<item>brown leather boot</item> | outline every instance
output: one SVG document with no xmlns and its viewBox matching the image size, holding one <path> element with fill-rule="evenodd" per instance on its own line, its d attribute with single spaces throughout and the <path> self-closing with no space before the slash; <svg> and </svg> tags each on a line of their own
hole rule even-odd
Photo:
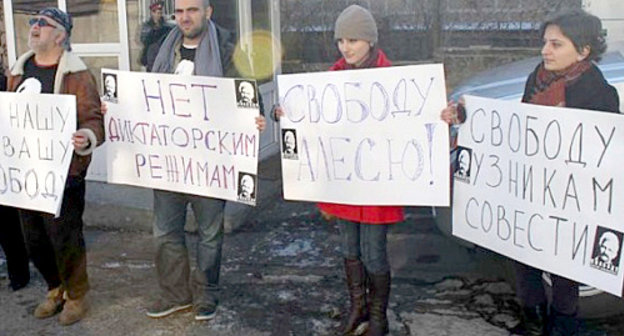
<svg viewBox="0 0 624 336">
<path fill-rule="evenodd" d="M 366 274 L 362 262 L 357 259 L 344 259 L 344 264 L 346 276 L 346 280 L 350 297 L 350 311 L 348 317 L 344 323 L 342 330 L 343 335 L 360 335 L 364 333 L 368 325 L 368 309 L 366 299 L 366 288 L 365 284 Z"/>
<path fill-rule="evenodd" d="M 45 318 L 50 317 L 58 313 L 61 309 L 63 305 L 64 301 L 63 297 L 64 291 L 60 286 L 53 289 L 48 292 L 45 300 L 36 307 L 34 314 L 35 317 L 41 319 Z"/>
<path fill-rule="evenodd" d="M 85 316 L 88 309 L 87 303 L 84 296 L 76 299 L 72 299 L 68 298 L 65 303 L 62 311 L 59 317 L 59 323 L 64 326 L 70 325 L 75 323 L 81 320 Z"/>
<path fill-rule="evenodd" d="M 390 291 L 390 287 L 391 279 L 390 272 L 379 274 L 368 274 L 369 278 L 369 309 L 370 319 L 368 332 L 364 335 L 369 336 L 382 336 L 388 334 L 389 330 L 386 312 L 387 310 Z"/>
</svg>

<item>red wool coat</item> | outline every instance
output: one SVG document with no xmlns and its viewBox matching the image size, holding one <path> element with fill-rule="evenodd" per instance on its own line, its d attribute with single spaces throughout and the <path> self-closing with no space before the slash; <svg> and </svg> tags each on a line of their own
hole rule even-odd
<svg viewBox="0 0 624 336">
<path fill-rule="evenodd" d="M 392 224 L 404 220 L 403 207 L 399 206 L 362 206 L 327 203 L 318 203 L 318 206 L 321 211 L 339 218 L 355 222 L 370 224 Z M 392 65 L 383 51 L 376 50 L 377 56 L 375 62 L 369 67 L 387 67 Z M 351 69 L 355 68 L 346 63 L 345 59 L 341 58 L 329 69 L 332 71 L 337 71 Z"/>
</svg>

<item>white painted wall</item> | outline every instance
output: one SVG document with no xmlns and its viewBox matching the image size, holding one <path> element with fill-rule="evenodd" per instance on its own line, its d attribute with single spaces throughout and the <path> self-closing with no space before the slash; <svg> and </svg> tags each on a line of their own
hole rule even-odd
<svg viewBox="0 0 624 336">
<path fill-rule="evenodd" d="M 583 8 L 590 13 L 597 16 L 602 19 L 603 26 L 607 31 L 607 44 L 618 41 L 624 41 L 624 0 L 583 0 Z"/>
</svg>

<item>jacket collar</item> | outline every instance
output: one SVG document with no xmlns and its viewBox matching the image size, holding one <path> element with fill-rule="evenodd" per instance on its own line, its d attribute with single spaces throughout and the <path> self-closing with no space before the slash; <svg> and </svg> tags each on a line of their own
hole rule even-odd
<svg viewBox="0 0 624 336">
<path fill-rule="evenodd" d="M 66 74 L 78 72 L 87 70 L 87 67 L 83 61 L 75 54 L 69 51 L 64 51 L 59 61 L 54 86 L 54 93 L 56 94 L 60 93 L 61 89 L 62 79 Z M 27 60 L 31 58 L 35 53 L 31 50 L 20 56 L 11 70 L 11 76 L 20 76 L 24 74 L 24 66 Z"/>
<path fill-rule="evenodd" d="M 87 70 L 87 66 L 84 63 L 78 56 L 73 53 L 69 51 L 64 51 L 59 61 L 58 66 L 58 70 L 61 74 L 65 74 L 69 73 L 82 71 Z M 15 64 L 11 70 L 11 75 L 15 76 L 24 74 L 24 66 L 27 60 L 35 54 L 34 51 L 30 50 L 18 58 Z"/>
</svg>

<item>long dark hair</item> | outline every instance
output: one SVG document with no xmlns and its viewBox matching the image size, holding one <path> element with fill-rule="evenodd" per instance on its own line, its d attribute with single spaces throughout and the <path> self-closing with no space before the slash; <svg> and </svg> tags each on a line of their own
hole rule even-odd
<svg viewBox="0 0 624 336">
<path fill-rule="evenodd" d="M 580 54 L 586 46 L 590 48 L 590 53 L 587 58 L 587 60 L 599 61 L 602 55 L 607 49 L 606 41 L 603 35 L 602 25 L 599 18 L 580 9 L 575 9 L 555 14 L 552 18 L 546 20 L 542 25 L 540 33 L 543 37 L 545 31 L 548 26 L 553 25 L 558 26 L 563 34 L 570 39 Z"/>
</svg>

